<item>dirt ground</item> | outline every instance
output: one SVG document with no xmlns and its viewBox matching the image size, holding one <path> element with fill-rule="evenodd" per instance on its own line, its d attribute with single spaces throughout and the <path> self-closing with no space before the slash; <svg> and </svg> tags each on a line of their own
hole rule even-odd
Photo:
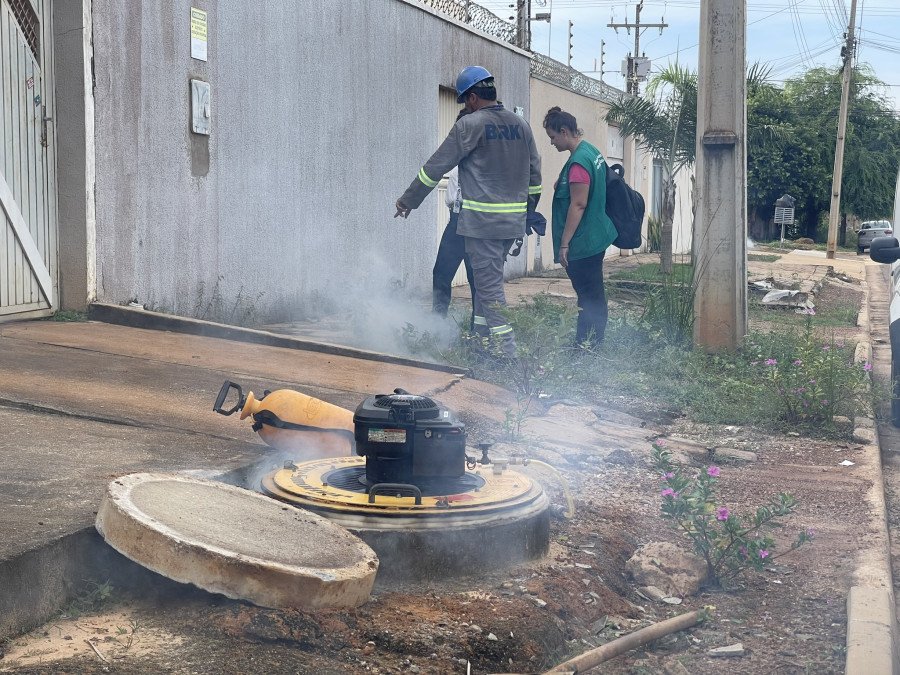
<svg viewBox="0 0 900 675">
<path fill-rule="evenodd" d="M 749 428 L 698 424 L 635 400 L 615 397 L 598 408 L 558 405 L 553 409 L 568 426 L 582 418 L 582 428 L 569 427 L 569 438 L 550 443 L 528 431 L 515 449 L 556 465 L 570 485 L 577 506 L 572 520 L 559 515 L 552 520 L 550 554 L 543 559 L 508 568 L 474 569 L 464 577 L 431 580 L 428 584 L 377 584 L 371 602 L 356 610 L 309 613 L 259 608 L 182 586 L 148 573 L 130 588 L 116 588 L 100 607 L 71 614 L 0 646 L 0 673 L 539 673 L 567 658 L 664 619 L 707 606 L 714 607 L 710 621 L 630 652 L 602 666 L 603 673 L 843 673 L 846 629 L 845 601 L 860 547 L 869 534 L 865 499 L 871 480 L 861 446 L 850 443 L 764 433 Z M 660 480 L 650 466 L 651 441 L 660 435 L 691 440 L 699 447 L 731 448 L 756 453 L 756 462 L 734 463 L 695 452 L 682 454 L 699 471 L 712 462 L 721 467 L 719 498 L 732 512 L 747 516 L 778 492 L 790 492 L 800 503 L 778 540 L 781 551 L 804 529 L 814 530 L 813 542 L 778 560 L 770 572 L 746 574 L 728 591 L 706 589 L 674 606 L 644 598 L 624 570 L 626 561 L 640 545 L 659 540 L 689 546 L 660 517 Z M 859 303 L 858 285 L 826 284 L 816 306 L 825 312 Z M 558 508 L 566 503 L 556 480 L 531 468 L 516 467 L 540 480 Z M 745 655 L 726 659 L 710 657 L 709 649 L 742 643 Z M 850 322 L 833 328 L 834 339 L 856 340 L 859 330 Z"/>
<path fill-rule="evenodd" d="M 708 623 L 622 656 L 603 667 L 607 673 L 842 672 L 845 631 L 845 601 L 859 538 L 864 537 L 867 519 L 860 496 L 867 488 L 866 476 L 838 463 L 856 458 L 858 447 L 787 436 L 770 436 L 742 428 L 699 426 L 682 419 L 663 429 L 652 412 L 642 420 L 606 408 L 596 412 L 620 425 L 624 419 L 644 442 L 618 449 L 578 447 L 543 451 L 563 456 L 562 470 L 575 495 L 576 515 L 569 521 L 560 516 L 552 521 L 550 554 L 542 560 L 507 569 L 472 570 L 471 576 L 416 585 L 378 586 L 371 602 L 357 610 L 308 613 L 263 609 L 196 591 L 151 575 L 139 590 L 117 591 L 98 610 L 54 622 L 4 645 L 0 671 L 16 673 L 417 673 L 537 673 L 573 655 L 654 622 L 707 605 L 716 607 Z M 774 572 L 750 573 L 730 592 L 705 591 L 675 607 L 642 598 L 625 574 L 625 562 L 639 545 L 652 541 L 681 542 L 659 517 L 659 480 L 649 466 L 650 441 L 659 431 L 709 444 L 757 452 L 757 462 L 722 466 L 721 499 L 732 511 L 747 512 L 759 506 L 765 496 L 784 490 L 794 494 L 801 503 L 781 541 L 790 542 L 802 527 L 815 530 L 815 541 L 778 561 Z M 747 654 L 726 662 L 707 656 L 708 649 L 742 642 Z M 561 491 L 545 476 L 540 476 L 556 504 L 564 503 Z"/>
</svg>

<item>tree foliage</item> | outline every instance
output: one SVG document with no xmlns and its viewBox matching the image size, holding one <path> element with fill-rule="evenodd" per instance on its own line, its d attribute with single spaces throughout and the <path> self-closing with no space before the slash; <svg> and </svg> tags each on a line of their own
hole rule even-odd
<svg viewBox="0 0 900 675">
<path fill-rule="evenodd" d="M 748 90 L 748 207 L 752 223 L 768 221 L 772 216 L 775 200 L 786 192 L 797 198 L 797 234 L 815 238 L 819 225 L 829 212 L 831 186 L 841 93 L 841 73 L 839 69 L 814 68 L 778 87 L 764 80 Z M 866 66 L 860 66 L 853 75 L 845 149 L 840 212 L 864 219 L 884 217 L 891 213 L 900 152 L 900 122 L 880 91 L 884 87 Z M 766 127 L 775 130 L 773 134 L 758 133 Z"/>
</svg>

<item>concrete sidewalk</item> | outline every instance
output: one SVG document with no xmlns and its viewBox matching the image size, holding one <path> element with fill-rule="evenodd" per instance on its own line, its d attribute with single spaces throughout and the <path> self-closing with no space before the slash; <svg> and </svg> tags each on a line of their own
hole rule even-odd
<svg viewBox="0 0 900 675">
<path fill-rule="evenodd" d="M 507 393 L 493 386 L 432 370 L 327 354 L 89 322 L 75 323 L 38 321 L 0 324 L 0 457 L 4 469 L 0 477 L 0 638 L 42 622 L 115 557 L 92 530 L 95 514 L 108 481 L 129 472 L 192 470 L 206 475 L 223 474 L 275 457 L 245 422 L 215 414 L 212 409 L 219 388 L 227 378 L 259 393 L 266 389 L 293 388 L 352 410 L 367 396 L 401 387 L 417 393 L 431 393 L 477 425 L 491 427 L 502 421 L 505 407 L 512 404 Z"/>
</svg>

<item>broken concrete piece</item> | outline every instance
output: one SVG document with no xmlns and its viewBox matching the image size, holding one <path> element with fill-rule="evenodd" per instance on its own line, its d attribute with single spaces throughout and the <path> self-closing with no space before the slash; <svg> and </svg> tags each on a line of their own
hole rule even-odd
<svg viewBox="0 0 900 675">
<path fill-rule="evenodd" d="M 147 473 L 126 475 L 110 483 L 95 520 L 97 529 L 108 543 L 125 556 L 154 571 L 182 583 L 190 583 L 208 591 L 270 607 L 291 607 L 309 610 L 331 607 L 356 607 L 368 601 L 378 567 L 378 556 L 360 539 L 322 517 L 235 486 L 183 476 Z"/>
<path fill-rule="evenodd" d="M 663 600 L 668 595 L 656 586 L 646 586 L 638 589 L 644 596 L 651 600 L 659 602 Z"/>
<path fill-rule="evenodd" d="M 653 542 L 640 547 L 626 563 L 626 569 L 635 581 L 640 584 L 659 587 L 667 596 L 685 597 L 696 593 L 706 576 L 706 565 L 701 559 L 668 542 Z"/>
<path fill-rule="evenodd" d="M 712 657 L 737 657 L 745 655 L 746 652 L 742 643 L 737 643 L 732 645 L 710 649 L 707 654 Z"/>
</svg>

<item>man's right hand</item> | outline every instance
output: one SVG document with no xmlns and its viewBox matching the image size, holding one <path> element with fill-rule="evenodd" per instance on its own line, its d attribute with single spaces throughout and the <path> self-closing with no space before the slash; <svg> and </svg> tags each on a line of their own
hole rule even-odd
<svg viewBox="0 0 900 675">
<path fill-rule="evenodd" d="M 411 208 L 402 203 L 402 202 L 399 198 L 396 202 L 396 207 L 397 211 L 394 217 L 398 217 L 407 218 L 410 214 L 412 210 Z"/>
</svg>

